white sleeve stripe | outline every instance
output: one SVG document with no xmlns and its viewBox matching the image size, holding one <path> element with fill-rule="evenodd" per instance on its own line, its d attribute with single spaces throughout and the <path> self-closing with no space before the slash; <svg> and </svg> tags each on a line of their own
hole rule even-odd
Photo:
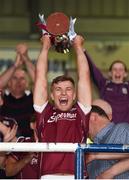
<svg viewBox="0 0 129 180">
<path fill-rule="evenodd" d="M 84 113 L 85 115 L 89 113 L 91 110 L 91 106 L 85 106 L 79 102 L 77 102 L 79 106 Z"/>
<path fill-rule="evenodd" d="M 35 104 L 33 105 L 34 109 L 36 112 L 40 113 L 44 110 L 48 103 L 48 101 L 41 106 Z"/>
</svg>

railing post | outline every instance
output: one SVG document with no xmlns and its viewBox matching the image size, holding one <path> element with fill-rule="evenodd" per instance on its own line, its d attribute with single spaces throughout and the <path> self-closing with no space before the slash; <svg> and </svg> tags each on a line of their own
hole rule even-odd
<svg viewBox="0 0 129 180">
<path fill-rule="evenodd" d="M 76 150 L 75 153 L 75 179 L 84 179 L 84 152 L 83 147 L 82 149 L 80 145 Z"/>
</svg>

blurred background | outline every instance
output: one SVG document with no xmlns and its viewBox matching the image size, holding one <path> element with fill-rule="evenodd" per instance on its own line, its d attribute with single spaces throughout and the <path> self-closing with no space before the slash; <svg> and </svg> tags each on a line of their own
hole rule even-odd
<svg viewBox="0 0 129 180">
<path fill-rule="evenodd" d="M 38 18 L 38 14 L 44 14 L 46 19 L 51 13 L 56 12 L 63 12 L 69 17 L 77 18 L 75 25 L 75 30 L 78 34 L 82 34 L 85 38 L 85 47 L 96 64 L 102 71 L 106 74 L 108 68 L 112 61 L 118 59 L 122 59 L 126 63 L 129 69 L 129 0 L 0 0 L 0 70 L 1 72 L 5 70 L 15 58 L 15 45 L 21 42 L 26 42 L 29 46 L 29 52 L 31 59 L 35 62 L 39 53 L 41 45 L 40 43 L 41 31 L 37 28 L 36 23 L 39 19 Z M 60 73 L 64 73 L 66 71 L 74 77 L 76 67 L 71 53 L 61 54 L 51 50 L 49 57 L 50 60 L 49 65 L 49 79 L 54 76 Z"/>
</svg>

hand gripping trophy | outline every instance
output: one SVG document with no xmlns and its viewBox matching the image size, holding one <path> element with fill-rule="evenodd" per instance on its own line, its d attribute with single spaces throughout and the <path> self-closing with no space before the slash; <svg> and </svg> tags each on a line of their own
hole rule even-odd
<svg viewBox="0 0 129 180">
<path fill-rule="evenodd" d="M 37 24 L 37 25 L 41 30 L 42 28 L 42 34 L 49 34 L 51 39 L 52 44 L 56 51 L 61 53 L 65 53 L 69 52 L 71 45 L 72 40 L 74 39 L 77 34 L 76 34 L 74 30 L 74 26 L 76 19 L 77 18 L 73 19 L 72 18 L 71 16 L 69 21 L 69 19 L 64 13 L 60 12 L 55 12 L 48 16 L 47 20 L 45 22 L 44 15 L 39 14 L 39 18 L 40 20 Z"/>
</svg>

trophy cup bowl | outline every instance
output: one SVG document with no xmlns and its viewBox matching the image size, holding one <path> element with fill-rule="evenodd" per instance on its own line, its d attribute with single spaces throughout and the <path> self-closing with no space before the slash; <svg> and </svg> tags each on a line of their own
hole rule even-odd
<svg viewBox="0 0 129 180">
<path fill-rule="evenodd" d="M 64 13 L 60 12 L 56 12 L 48 16 L 46 23 L 46 27 L 47 31 L 51 34 L 51 39 L 52 43 L 54 46 L 56 51 L 58 52 L 65 53 L 69 51 L 70 45 L 69 36 L 68 38 L 67 34 L 69 30 L 69 19 Z"/>
<path fill-rule="evenodd" d="M 69 28 L 69 19 L 64 13 L 60 12 L 56 12 L 48 16 L 46 23 L 46 25 L 48 32 L 56 36 L 66 34 L 68 32 Z"/>
</svg>

